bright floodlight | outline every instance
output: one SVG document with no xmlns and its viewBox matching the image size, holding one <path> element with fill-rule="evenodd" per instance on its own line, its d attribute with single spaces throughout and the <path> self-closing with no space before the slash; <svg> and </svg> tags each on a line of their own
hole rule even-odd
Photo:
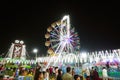
<svg viewBox="0 0 120 80">
<path fill-rule="evenodd" d="M 19 40 L 15 40 L 15 43 L 19 43 Z"/>
<path fill-rule="evenodd" d="M 24 41 L 20 41 L 21 44 L 24 44 Z"/>
<path fill-rule="evenodd" d="M 38 49 L 34 49 L 33 52 L 36 53 L 38 52 Z"/>
<path fill-rule="evenodd" d="M 87 58 L 87 56 L 86 52 L 82 52 L 82 56 L 83 58 Z"/>
</svg>

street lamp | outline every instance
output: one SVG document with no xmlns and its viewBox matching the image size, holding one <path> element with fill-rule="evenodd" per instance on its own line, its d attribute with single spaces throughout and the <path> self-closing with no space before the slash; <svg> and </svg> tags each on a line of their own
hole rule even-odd
<svg viewBox="0 0 120 80">
<path fill-rule="evenodd" d="M 34 75 L 35 75 L 37 66 L 37 55 L 38 49 L 34 48 L 36 49 L 33 49 L 33 53 L 37 54 L 36 55 L 36 60 L 35 71 Z"/>
<path fill-rule="evenodd" d="M 36 55 L 36 62 L 37 60 L 37 55 L 38 49 L 33 49 L 33 51 Z"/>
</svg>

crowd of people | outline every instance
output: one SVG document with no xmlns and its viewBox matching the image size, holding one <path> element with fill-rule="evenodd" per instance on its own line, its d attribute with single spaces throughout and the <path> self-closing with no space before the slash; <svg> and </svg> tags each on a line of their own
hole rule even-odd
<svg viewBox="0 0 120 80">
<path fill-rule="evenodd" d="M 61 68 L 51 66 L 47 69 L 46 70 L 45 72 L 44 69 L 40 68 L 42 67 L 37 67 L 35 75 L 34 80 L 51 80 L 49 79 L 54 80 L 81 80 L 79 75 L 75 74 L 75 72 L 70 68 L 72 67 L 68 67 L 67 66 L 66 71 L 64 74 Z"/>
<path fill-rule="evenodd" d="M 34 76 L 35 68 L 30 68 L 18 67 L 20 68 L 12 67 L 6 67 L 5 65 L 1 65 L 0 68 L 0 80 L 18 80 L 24 78 L 25 79 L 29 78 L 33 80 Z"/>
<path fill-rule="evenodd" d="M 66 72 L 64 72 L 61 68 L 50 66 L 47 70 L 46 68 L 46 72 L 43 68 L 42 70 L 42 67 L 37 67 L 35 75 L 34 80 L 51 80 L 49 79 L 56 80 L 101 80 L 101 79 L 96 68 L 94 67 L 93 66 L 90 70 L 89 68 L 82 70 L 82 74 L 76 74 L 75 70 L 73 70 L 75 69 L 69 66 L 70 67 L 66 67 Z M 104 66 L 102 71 L 103 75 L 102 73 L 103 76 L 103 80 L 108 80 L 107 70 Z"/>
<path fill-rule="evenodd" d="M 34 68 L 26 69 L 28 68 L 6 68 L 2 65 L 1 67 L 0 65 L 0 72 L 1 72 L 0 74 L 2 73 L 6 73 L 4 75 L 0 75 L 2 77 L 1 78 L 0 80 L 9 80 L 4 78 L 8 78 L 8 74 L 10 79 L 11 76 L 12 79 L 10 80 L 100 80 L 100 77 L 98 73 L 97 68 L 93 67 L 90 69 L 91 68 L 82 69 L 81 74 L 77 74 L 75 71 L 74 67 L 68 66 L 70 67 L 66 67 L 66 71 L 63 71 L 63 69 L 59 67 L 57 67 L 51 66 L 46 69 L 46 66 L 38 66 L 38 65 Z M 103 80 L 108 80 L 108 77 L 107 70 L 104 66 L 102 72 L 102 74 Z"/>
</svg>

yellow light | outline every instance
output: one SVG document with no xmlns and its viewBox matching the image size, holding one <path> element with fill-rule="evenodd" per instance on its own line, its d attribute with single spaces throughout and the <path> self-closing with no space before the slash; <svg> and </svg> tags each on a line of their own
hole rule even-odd
<svg viewBox="0 0 120 80">
<path fill-rule="evenodd" d="M 46 35 L 45 33 L 45 38 L 49 38 L 50 36 L 50 34 L 48 32 Z"/>
<path fill-rule="evenodd" d="M 50 46 L 50 41 L 46 41 L 45 44 L 45 46 Z"/>
<path fill-rule="evenodd" d="M 56 25 L 56 23 L 53 23 L 51 25 L 54 29 Z"/>
<path fill-rule="evenodd" d="M 48 27 L 47 30 L 49 32 L 53 31 L 52 30 L 52 27 Z"/>
</svg>

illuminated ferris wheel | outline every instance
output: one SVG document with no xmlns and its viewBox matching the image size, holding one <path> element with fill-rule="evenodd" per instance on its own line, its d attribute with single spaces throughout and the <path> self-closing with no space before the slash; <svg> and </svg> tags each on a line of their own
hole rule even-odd
<svg viewBox="0 0 120 80">
<path fill-rule="evenodd" d="M 48 54 L 52 55 L 53 54 L 64 54 L 75 53 L 79 52 L 80 46 L 80 40 L 77 33 L 73 27 L 71 27 L 70 22 L 70 20 L 69 15 L 64 16 L 61 20 L 60 20 L 51 24 L 51 26 L 47 28 L 47 33 L 45 35 L 46 40 L 45 45 L 46 46 L 48 47 Z"/>
</svg>

